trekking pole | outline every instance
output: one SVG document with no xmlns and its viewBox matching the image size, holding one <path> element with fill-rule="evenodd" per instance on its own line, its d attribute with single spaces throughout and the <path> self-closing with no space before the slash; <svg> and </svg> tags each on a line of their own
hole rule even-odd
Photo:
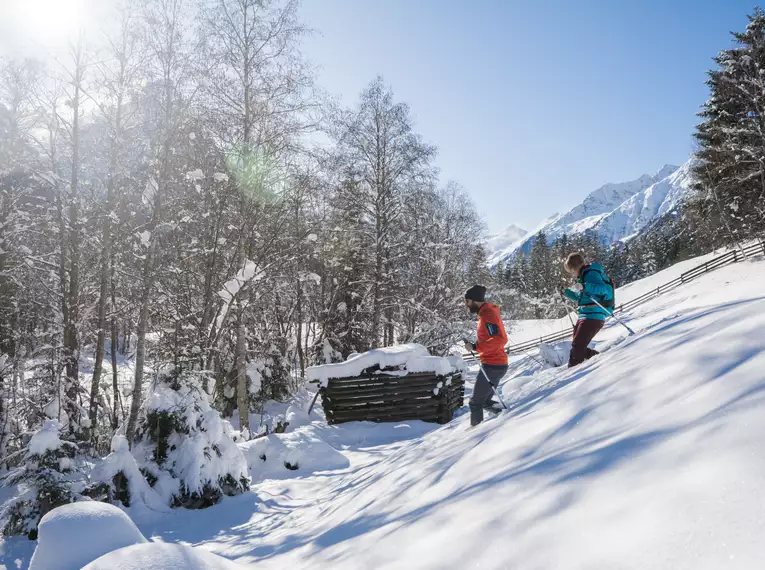
<svg viewBox="0 0 765 570">
<path fill-rule="evenodd" d="M 484 376 L 486 380 L 499 400 L 503 408 L 506 410 L 508 409 L 498 391 L 496 387 L 492 383 L 484 369 L 482 363 L 473 350 L 469 351 L 473 357 L 478 361 L 480 371 Z"/>
<path fill-rule="evenodd" d="M 527 356 L 529 358 L 533 360 L 542 366 L 544 366 L 544 363 L 535 357 L 531 355 L 528 351 L 524 350 L 522 350 L 523 354 Z M 512 341 L 508 334 L 508 340 Z"/>
<path fill-rule="evenodd" d="M 617 322 L 627 329 L 630 336 L 632 336 L 636 334 L 631 328 L 618 317 L 614 314 L 610 312 L 598 302 L 590 296 L 590 299 L 610 317 L 614 318 Z M 563 295 L 565 299 L 570 300 L 564 295 Z"/>
<path fill-rule="evenodd" d="M 631 328 L 612 312 L 610 313 L 598 302 L 594 298 L 590 298 L 595 304 L 609 314 L 609 316 L 613 318 L 627 330 L 630 336 L 632 336 L 636 334 Z"/>
</svg>

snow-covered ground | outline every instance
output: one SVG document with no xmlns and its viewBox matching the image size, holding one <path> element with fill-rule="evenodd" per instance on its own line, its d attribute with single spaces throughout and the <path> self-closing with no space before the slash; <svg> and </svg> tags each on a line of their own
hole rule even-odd
<svg viewBox="0 0 765 570">
<path fill-rule="evenodd" d="M 606 326 L 595 345 L 603 354 L 576 369 L 542 369 L 528 357 L 515 357 L 500 390 L 510 410 L 470 430 L 467 414 L 444 426 L 420 423 L 324 425 L 320 408 L 301 426 L 294 455 L 301 457 L 300 439 L 308 439 L 314 450 L 309 468 L 269 473 L 255 482 L 253 490 L 204 511 L 128 511 L 145 537 L 153 541 L 180 542 L 202 548 L 249 567 L 261 569 L 458 568 L 717 570 L 762 568 L 765 557 L 765 349 L 765 262 L 761 257 L 720 269 L 635 309 L 626 318 L 638 334 L 632 338 L 616 323 Z M 31 547 L 26 538 L 0 541 L 0 567 L 27 569 Z M 696 259 L 619 290 L 620 301 L 642 294 L 704 260 Z M 317 441 L 330 446 L 325 464 Z M 539 336 L 529 323 L 525 330 Z"/>
</svg>

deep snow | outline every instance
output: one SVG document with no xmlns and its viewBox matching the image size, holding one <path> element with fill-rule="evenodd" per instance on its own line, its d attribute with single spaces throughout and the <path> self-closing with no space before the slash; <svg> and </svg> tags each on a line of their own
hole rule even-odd
<svg viewBox="0 0 765 570">
<path fill-rule="evenodd" d="M 85 501 L 61 506 L 44 515 L 39 527 L 39 544 L 31 561 L 30 570 L 79 570 L 85 565 L 114 550 L 133 545 L 147 543 L 146 539 L 127 515 L 117 507 L 104 503 L 92 501 Z"/>
<path fill-rule="evenodd" d="M 729 266 L 669 292 L 627 314 L 628 322 L 639 334 L 628 339 L 619 324 L 608 324 L 595 342 L 602 355 L 575 369 L 541 368 L 527 356 L 515 357 L 500 389 L 509 410 L 470 430 L 465 413 L 446 426 L 420 423 L 324 425 L 320 406 L 300 432 L 325 443 L 348 460 L 308 468 L 267 474 L 248 492 L 204 511 L 130 512 L 143 534 L 153 540 L 189 543 L 254 568 L 411 568 L 708 570 L 761 568 L 765 555 L 765 373 L 765 261 L 759 258 Z M 10 568 L 26 568 L 29 540 L 13 539 L 0 544 L 0 560 Z M 650 290 L 687 266 L 655 275 L 621 291 L 630 295 Z M 527 322 L 526 332 L 537 334 Z"/>
</svg>

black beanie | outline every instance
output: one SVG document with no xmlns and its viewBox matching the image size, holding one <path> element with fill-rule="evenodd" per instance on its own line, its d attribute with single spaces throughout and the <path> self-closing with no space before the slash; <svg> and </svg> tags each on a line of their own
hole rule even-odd
<svg viewBox="0 0 765 570">
<path fill-rule="evenodd" d="M 475 285 L 468 289 L 465 294 L 465 299 L 472 300 L 478 302 L 485 302 L 486 287 L 479 285 Z"/>
</svg>

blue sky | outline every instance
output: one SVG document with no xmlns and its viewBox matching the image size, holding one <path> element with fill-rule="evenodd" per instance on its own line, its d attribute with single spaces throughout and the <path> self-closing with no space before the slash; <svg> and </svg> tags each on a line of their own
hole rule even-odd
<svg viewBox="0 0 765 570">
<path fill-rule="evenodd" d="M 513 222 L 531 230 L 541 219 L 576 205 L 585 195 L 604 183 L 634 179 L 644 173 L 653 173 L 666 163 L 682 164 L 693 150 L 692 131 L 697 122 L 695 114 L 708 95 L 704 77 L 716 52 L 730 46 L 729 30 L 743 30 L 754 3 L 736 0 L 600 0 L 516 1 L 512 0 L 303 0 L 302 18 L 316 33 L 305 42 L 305 54 L 318 68 L 320 85 L 350 106 L 363 88 L 379 73 L 393 88 L 398 98 L 410 104 L 419 133 L 440 148 L 438 162 L 443 178 L 460 181 L 472 196 L 490 231 L 498 231 Z"/>
</svg>

